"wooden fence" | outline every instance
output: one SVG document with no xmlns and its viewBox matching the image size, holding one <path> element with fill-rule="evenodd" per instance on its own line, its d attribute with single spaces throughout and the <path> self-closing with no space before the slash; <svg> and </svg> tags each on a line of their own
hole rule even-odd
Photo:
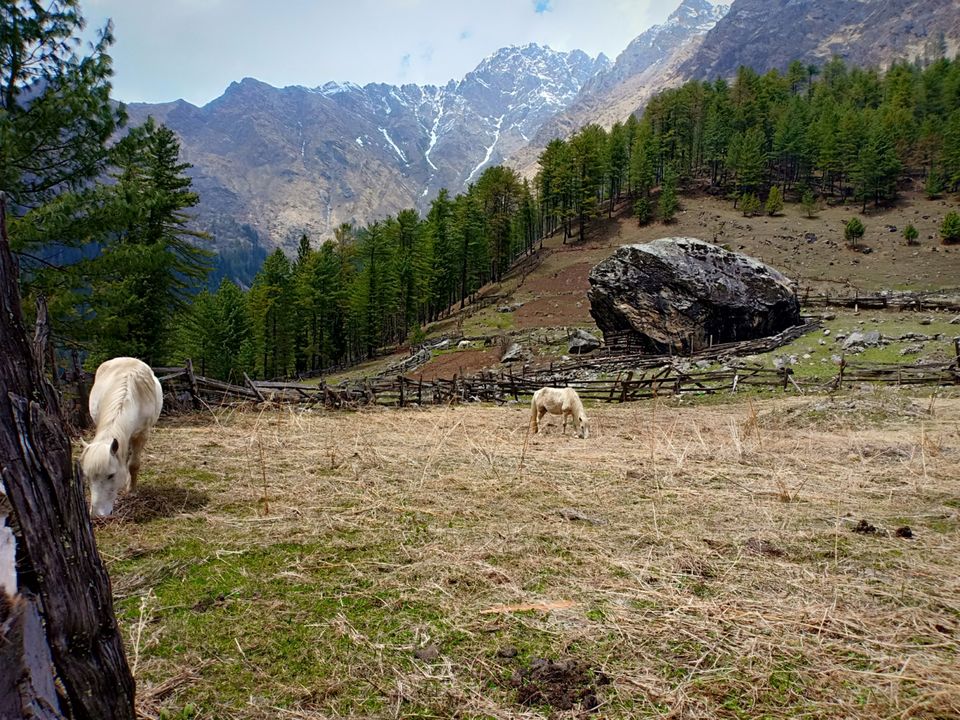
<svg viewBox="0 0 960 720">
<path fill-rule="evenodd" d="M 849 363 L 844 359 L 839 363 L 836 374 L 828 379 L 796 377 L 790 367 L 775 368 L 746 364 L 720 369 L 688 370 L 688 357 L 682 362 L 670 362 L 619 371 L 615 378 L 587 379 L 572 373 L 569 366 L 518 371 L 482 372 L 468 376 L 456 375 L 449 379 L 424 380 L 401 375 L 333 384 L 253 381 L 245 375 L 243 385 L 196 376 L 190 363 L 181 368 L 154 368 L 175 405 L 192 405 L 197 408 L 241 401 L 309 404 L 332 408 L 354 408 L 371 405 L 398 407 L 481 401 L 502 403 L 524 401 L 537 389 L 546 385 L 571 386 L 585 400 L 608 403 L 619 403 L 665 395 L 731 393 L 745 387 L 760 387 L 796 392 L 837 390 L 846 384 L 870 382 L 904 386 L 960 385 L 960 345 L 957 341 L 957 361 L 923 366 Z M 646 360 L 634 356 L 634 362 Z"/>
<path fill-rule="evenodd" d="M 925 291 L 885 291 L 873 293 L 862 293 L 856 288 L 847 293 L 818 293 L 808 287 L 797 295 L 802 307 L 806 308 L 834 306 L 867 309 L 930 310 L 960 311 L 960 288 Z"/>
</svg>

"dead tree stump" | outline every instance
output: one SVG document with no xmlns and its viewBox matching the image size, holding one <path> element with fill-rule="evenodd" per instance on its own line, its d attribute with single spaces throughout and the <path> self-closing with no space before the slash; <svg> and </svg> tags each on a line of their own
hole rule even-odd
<svg viewBox="0 0 960 720">
<path fill-rule="evenodd" d="M 109 579 L 96 548 L 78 468 L 74 468 L 57 398 L 40 373 L 24 328 L 18 286 L 18 273 L 7 239 L 3 197 L 0 193 L 0 348 L 0 490 L 0 532 L 9 538 L 8 520 L 13 532 L 17 558 L 15 575 L 18 593 L 11 600 L 3 585 L 0 589 L 0 645 L 0 717 L 70 718 L 77 720 L 133 720 L 135 685 L 128 667 L 114 613 Z"/>
</svg>

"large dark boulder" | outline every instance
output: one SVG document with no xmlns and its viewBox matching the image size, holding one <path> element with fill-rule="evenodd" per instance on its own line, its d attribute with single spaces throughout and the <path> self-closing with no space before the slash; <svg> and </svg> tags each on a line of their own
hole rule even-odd
<svg viewBox="0 0 960 720">
<path fill-rule="evenodd" d="M 693 238 L 664 238 L 649 243 L 622 246 L 610 257 L 593 268 L 589 276 L 591 313 L 609 345 L 625 341 L 653 353 L 673 352 L 689 353 L 717 343 L 757 338 L 774 334 L 799 323 L 799 303 L 788 279 L 776 270 L 754 259 Z"/>
</svg>

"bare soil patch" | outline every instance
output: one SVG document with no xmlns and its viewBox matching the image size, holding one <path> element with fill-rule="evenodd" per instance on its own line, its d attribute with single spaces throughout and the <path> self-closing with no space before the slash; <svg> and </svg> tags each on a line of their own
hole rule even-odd
<svg viewBox="0 0 960 720">
<path fill-rule="evenodd" d="M 520 329 L 531 329 L 575 325 L 592 324 L 593 320 L 589 310 L 590 305 L 584 293 L 565 293 L 563 294 L 549 294 L 527 302 L 514 312 L 514 325 Z"/>
<path fill-rule="evenodd" d="M 498 346 L 481 349 L 470 349 L 447 352 L 436 356 L 420 368 L 407 375 L 412 379 L 417 380 L 422 376 L 423 380 L 434 380 L 440 378 L 449 380 L 456 375 L 471 375 L 498 363 L 502 351 Z"/>
</svg>

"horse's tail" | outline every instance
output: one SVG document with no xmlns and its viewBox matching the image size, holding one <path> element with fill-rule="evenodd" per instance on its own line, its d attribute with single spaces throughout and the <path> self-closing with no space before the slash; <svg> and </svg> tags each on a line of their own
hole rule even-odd
<svg viewBox="0 0 960 720">
<path fill-rule="evenodd" d="M 531 400 L 530 429 L 532 433 L 538 433 L 538 407 L 537 398 L 539 391 L 536 391 Z"/>
</svg>

